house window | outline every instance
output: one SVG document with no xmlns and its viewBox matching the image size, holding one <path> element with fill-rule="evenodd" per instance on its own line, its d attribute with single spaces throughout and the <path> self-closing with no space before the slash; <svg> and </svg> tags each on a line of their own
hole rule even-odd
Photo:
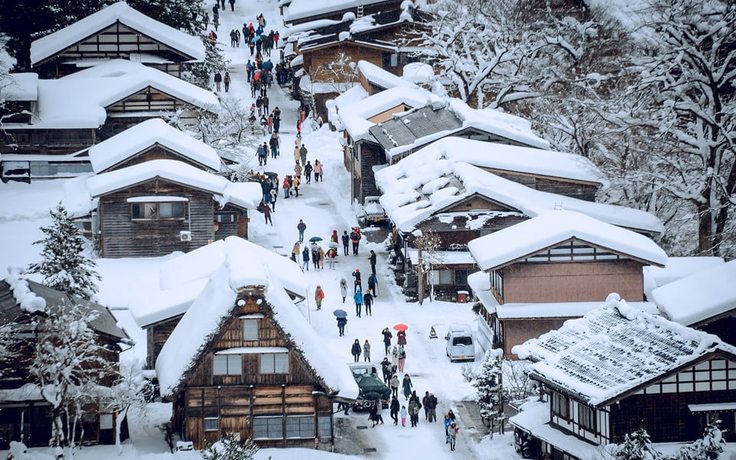
<svg viewBox="0 0 736 460">
<path fill-rule="evenodd" d="M 242 375 L 242 362 L 241 355 L 215 355 L 213 362 L 213 375 Z"/>
<path fill-rule="evenodd" d="M 244 336 L 243 337 L 244 340 L 258 340 L 259 337 L 258 332 L 258 320 L 244 320 L 243 322 L 244 328 L 243 332 Z"/>
<path fill-rule="evenodd" d="M 578 417 L 580 426 L 588 431 L 595 433 L 595 410 L 592 408 L 583 404 L 578 404 Z"/>
<path fill-rule="evenodd" d="M 452 284 L 452 270 L 431 270 L 431 276 L 432 284 L 437 285 L 447 285 Z"/>
<path fill-rule="evenodd" d="M 218 418 L 216 417 L 207 417 L 205 418 L 204 419 L 204 431 L 218 431 L 219 429 Z"/>
<path fill-rule="evenodd" d="M 254 417 L 253 434 L 254 439 L 283 439 L 283 418 L 279 416 L 275 417 Z"/>
<path fill-rule="evenodd" d="M 467 283 L 467 279 L 469 270 L 463 269 L 457 269 L 459 270 L 455 270 L 455 284 L 458 285 L 466 285 Z"/>
<path fill-rule="evenodd" d="M 569 420 L 569 398 L 561 394 L 557 393 L 552 393 L 552 410 L 553 414 L 557 415 L 562 418 Z"/>
<path fill-rule="evenodd" d="M 321 439 L 327 439 L 332 436 L 331 421 L 331 416 L 318 416 L 318 437 Z"/>
<path fill-rule="evenodd" d="M 314 424 L 314 416 L 286 416 L 286 438 L 313 438 L 315 433 Z"/>
<path fill-rule="evenodd" d="M 142 203 L 131 203 L 131 218 L 134 220 L 149 220 L 172 219 L 184 219 L 186 211 L 185 202 L 160 202 Z"/>
<path fill-rule="evenodd" d="M 288 353 L 269 353 L 269 354 L 260 354 L 260 374 L 284 374 L 289 372 L 288 359 Z"/>
<path fill-rule="evenodd" d="M 216 221 L 219 223 L 232 223 L 236 221 L 236 217 L 235 214 L 229 213 L 225 214 L 216 214 Z"/>
</svg>

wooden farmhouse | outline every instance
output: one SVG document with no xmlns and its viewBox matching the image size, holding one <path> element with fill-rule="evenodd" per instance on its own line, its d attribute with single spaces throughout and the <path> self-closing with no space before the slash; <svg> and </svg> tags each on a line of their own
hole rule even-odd
<svg viewBox="0 0 736 460">
<path fill-rule="evenodd" d="M 274 253 L 269 257 L 262 257 L 262 247 L 252 252 L 256 245 L 234 238 L 225 240 L 225 257 L 198 297 L 187 310 L 160 352 L 156 365 L 162 396 L 173 402 L 173 423 L 175 432 L 185 441 L 191 441 L 197 450 L 229 433 L 235 433 L 242 438 L 251 438 L 262 447 L 315 447 L 326 450 L 332 450 L 334 434 L 333 415 L 335 401 L 351 401 L 358 397 L 358 388 L 348 366 L 335 366 L 336 358 L 330 356 L 317 334 L 284 290 L 278 265 L 271 266 L 271 260 L 290 261 Z M 192 253 L 184 256 L 199 259 L 199 254 Z"/>
<path fill-rule="evenodd" d="M 43 78 L 58 78 L 109 60 L 120 59 L 135 61 L 181 79 L 184 63 L 205 62 L 205 48 L 201 39 L 168 26 L 137 11 L 121 0 L 67 27 L 31 42 L 31 66 Z"/>
<path fill-rule="evenodd" d="M 293 46 L 295 56 L 289 63 L 294 74 L 293 93 L 306 104 L 312 105 L 319 116 L 327 120 L 326 100 L 335 98 L 360 82 L 357 62 L 367 62 L 396 75 L 400 75 L 405 65 L 417 60 L 415 53 L 418 44 L 413 42 L 411 37 L 418 36 L 417 29 L 423 27 L 420 22 L 422 13 L 411 2 L 404 2 L 401 9 L 388 10 L 362 17 L 344 16 L 342 21 L 325 25 L 323 21 L 299 24 L 288 31 L 287 46 Z"/>
<path fill-rule="evenodd" d="M 651 299 L 657 306 L 663 315 L 669 319 L 680 324 L 707 332 L 718 336 L 731 345 L 736 345 L 736 337 L 733 332 L 736 327 L 736 291 L 733 287 L 733 282 L 736 278 L 736 261 L 732 260 L 712 267 L 654 289 L 651 294 Z"/>
<path fill-rule="evenodd" d="M 183 123 L 193 123 L 199 116 L 214 116 L 213 110 L 220 104 L 217 97 L 210 92 L 165 73 L 138 63 L 124 60 L 115 60 L 54 80 L 38 80 L 35 100 L 28 101 L 34 108 L 29 122 L 5 123 L 0 150 L 2 154 L 2 178 L 25 180 L 53 177 L 72 177 L 91 170 L 85 155 L 86 149 L 143 121 L 163 115 L 177 113 Z M 27 98 L 33 93 L 29 91 L 21 97 Z"/>
<path fill-rule="evenodd" d="M 609 293 L 616 292 L 634 302 L 644 302 L 644 293 L 642 269 L 645 265 L 664 266 L 668 258 L 663 250 L 646 236 L 578 212 L 561 210 L 546 212 L 529 220 L 472 241 L 467 245 L 483 274 L 471 276 L 470 285 L 481 299 L 479 311 L 493 347 L 502 349 L 505 356 L 510 357 L 512 347 L 560 326 L 568 319 L 581 316 L 591 304 L 607 297 Z"/>
<path fill-rule="evenodd" d="M 649 213 L 594 202 L 596 190 L 606 182 L 593 164 L 578 155 L 449 137 L 431 144 L 395 164 L 375 172 L 376 181 L 382 193 L 380 201 L 388 217 L 394 225 L 409 261 L 418 264 L 416 231 L 434 235 L 440 240 L 430 253 L 424 252 L 424 261 L 431 260 L 436 268 L 430 281 L 434 284 L 435 294 L 452 299 L 458 291 L 470 291 L 467 276 L 478 269 L 467 247 L 470 241 L 556 209 L 575 210 L 609 223 L 624 226 L 646 234 L 655 234 L 661 231 L 661 222 Z M 405 264 L 398 270 L 408 272 Z"/>
<path fill-rule="evenodd" d="M 366 196 L 378 196 L 374 175 L 375 170 L 395 163 L 437 140 L 446 137 L 459 137 L 492 143 L 549 150 L 549 144 L 532 133 L 530 124 L 525 120 L 493 110 L 473 110 L 457 99 L 441 99 L 407 80 L 386 75 L 385 71 L 367 63 L 360 63 L 359 67 L 367 82 L 380 82 L 379 86 L 410 87 L 414 93 L 409 97 L 398 90 L 390 94 L 383 94 L 386 90 L 370 95 L 363 85 L 363 97 L 356 91 L 336 106 L 336 115 L 329 117 L 346 132 L 345 147 L 345 164 L 351 176 L 351 199 L 363 203 Z M 370 107 L 381 107 L 381 112 L 370 112 L 361 108 L 364 104 Z M 424 105 L 415 105 L 419 100 L 424 100 Z"/>
<path fill-rule="evenodd" d="M 165 262 L 161 265 L 160 276 L 162 290 L 149 295 L 132 305 L 130 311 L 138 326 L 146 332 L 147 348 L 146 368 L 154 368 L 159 353 L 184 314 L 201 293 L 208 280 L 222 264 L 228 253 L 227 246 L 235 243 L 224 243 L 236 237 L 230 237 L 224 240 L 220 240 Z M 286 257 L 274 258 L 273 252 L 256 245 L 248 245 L 249 253 L 258 259 L 268 261 L 269 267 L 280 274 L 284 290 L 294 304 L 298 304 L 306 299 L 305 293 L 307 289 L 302 273 L 298 266 Z"/>
<path fill-rule="evenodd" d="M 707 424 L 720 420 L 720 428 L 726 441 L 735 440 L 734 409 L 736 398 L 736 348 L 723 342 L 716 336 L 692 329 L 632 307 L 612 293 L 603 306 L 588 313 L 582 318 L 566 322 L 563 326 L 513 348 L 518 357 L 531 361 L 530 377 L 540 385 L 541 401 L 524 404 L 520 413 L 509 420 L 515 429 L 517 447 L 525 458 L 564 458 L 574 460 L 586 460 L 600 457 L 602 445 L 623 443 L 625 436 L 644 427 L 657 450 L 657 443 L 685 443 L 701 439 Z"/>
<path fill-rule="evenodd" d="M 72 210 L 99 243 L 101 255 L 109 258 L 158 256 L 177 251 L 187 252 L 228 236 L 248 237 L 248 210 L 255 210 L 263 197 L 258 183 L 232 183 L 214 172 L 219 171 L 220 159 L 212 148 L 157 119 L 145 122 L 93 147 L 89 152 L 91 162 L 97 174 L 90 177 L 81 177 L 68 191 L 68 201 L 74 203 L 82 200 L 86 205 Z"/>
<path fill-rule="evenodd" d="M 42 397 L 40 388 L 29 371 L 34 354 L 34 337 L 43 333 L 43 319 L 59 311 L 77 305 L 85 310 L 97 312 L 97 317 L 89 325 L 93 330 L 103 358 L 114 365 L 112 370 L 106 370 L 97 383 L 103 386 L 111 386 L 116 376 L 109 373 L 116 371 L 119 355 L 125 345 L 130 345 L 126 332 L 117 326 L 117 321 L 107 309 L 99 304 L 66 294 L 29 280 L 21 279 L 16 274 L 12 274 L 0 283 L 0 327 L 9 329 L 13 343 L 10 360 L 3 363 L 0 375 L 0 449 L 7 449 L 10 441 L 22 441 L 29 447 L 48 446 L 52 435 L 51 404 Z M 96 402 L 84 407 L 77 433 L 84 435 L 75 442 L 98 444 L 114 444 L 117 413 L 101 411 Z M 127 422 L 123 420 L 121 438 L 127 438 Z"/>
</svg>

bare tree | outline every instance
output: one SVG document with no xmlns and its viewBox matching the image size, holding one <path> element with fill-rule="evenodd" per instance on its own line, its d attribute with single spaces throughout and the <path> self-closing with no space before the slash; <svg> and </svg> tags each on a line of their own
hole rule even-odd
<svg viewBox="0 0 736 460">
<path fill-rule="evenodd" d="M 145 410 L 146 404 L 152 394 L 153 390 L 150 383 L 144 376 L 142 370 L 142 362 L 136 361 L 127 361 L 122 363 L 118 377 L 114 385 L 105 392 L 106 396 L 103 400 L 105 410 L 111 412 L 117 412 L 116 427 L 116 446 L 118 446 L 119 452 L 122 452 L 122 446 L 120 442 L 120 434 L 122 430 L 122 424 L 131 409 L 135 408 L 141 410 Z"/>
</svg>

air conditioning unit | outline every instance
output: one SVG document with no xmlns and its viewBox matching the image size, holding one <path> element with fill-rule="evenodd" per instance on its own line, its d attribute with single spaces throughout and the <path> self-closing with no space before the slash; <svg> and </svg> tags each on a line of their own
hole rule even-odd
<svg viewBox="0 0 736 460">
<path fill-rule="evenodd" d="M 192 235 L 191 231 L 180 231 L 180 241 L 184 242 L 188 242 L 192 241 Z"/>
</svg>

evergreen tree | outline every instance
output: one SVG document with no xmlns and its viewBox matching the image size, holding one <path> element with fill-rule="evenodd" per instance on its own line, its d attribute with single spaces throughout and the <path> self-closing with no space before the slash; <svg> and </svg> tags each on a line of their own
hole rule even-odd
<svg viewBox="0 0 736 460">
<path fill-rule="evenodd" d="M 486 351 L 480 369 L 474 383 L 478 396 L 481 416 L 487 419 L 495 418 L 499 413 L 503 393 L 502 378 L 502 371 L 500 357 L 500 350 L 496 349 Z"/>
<path fill-rule="evenodd" d="M 255 455 L 258 450 L 257 446 L 250 438 L 246 439 L 244 443 L 239 442 L 232 433 L 228 433 L 223 436 L 221 440 L 211 445 L 201 453 L 203 460 L 251 460 Z"/>
<path fill-rule="evenodd" d="M 94 269 L 97 265 L 83 254 L 84 246 L 83 237 L 79 234 L 73 221 L 61 203 L 60 203 L 55 211 L 51 210 L 52 226 L 40 228 L 47 237 L 33 243 L 43 245 L 42 255 L 43 261 L 30 265 L 28 271 L 32 273 L 37 273 L 44 276 L 44 283 L 50 287 L 88 300 L 98 289 L 94 280 L 100 280 L 99 275 Z"/>
</svg>

